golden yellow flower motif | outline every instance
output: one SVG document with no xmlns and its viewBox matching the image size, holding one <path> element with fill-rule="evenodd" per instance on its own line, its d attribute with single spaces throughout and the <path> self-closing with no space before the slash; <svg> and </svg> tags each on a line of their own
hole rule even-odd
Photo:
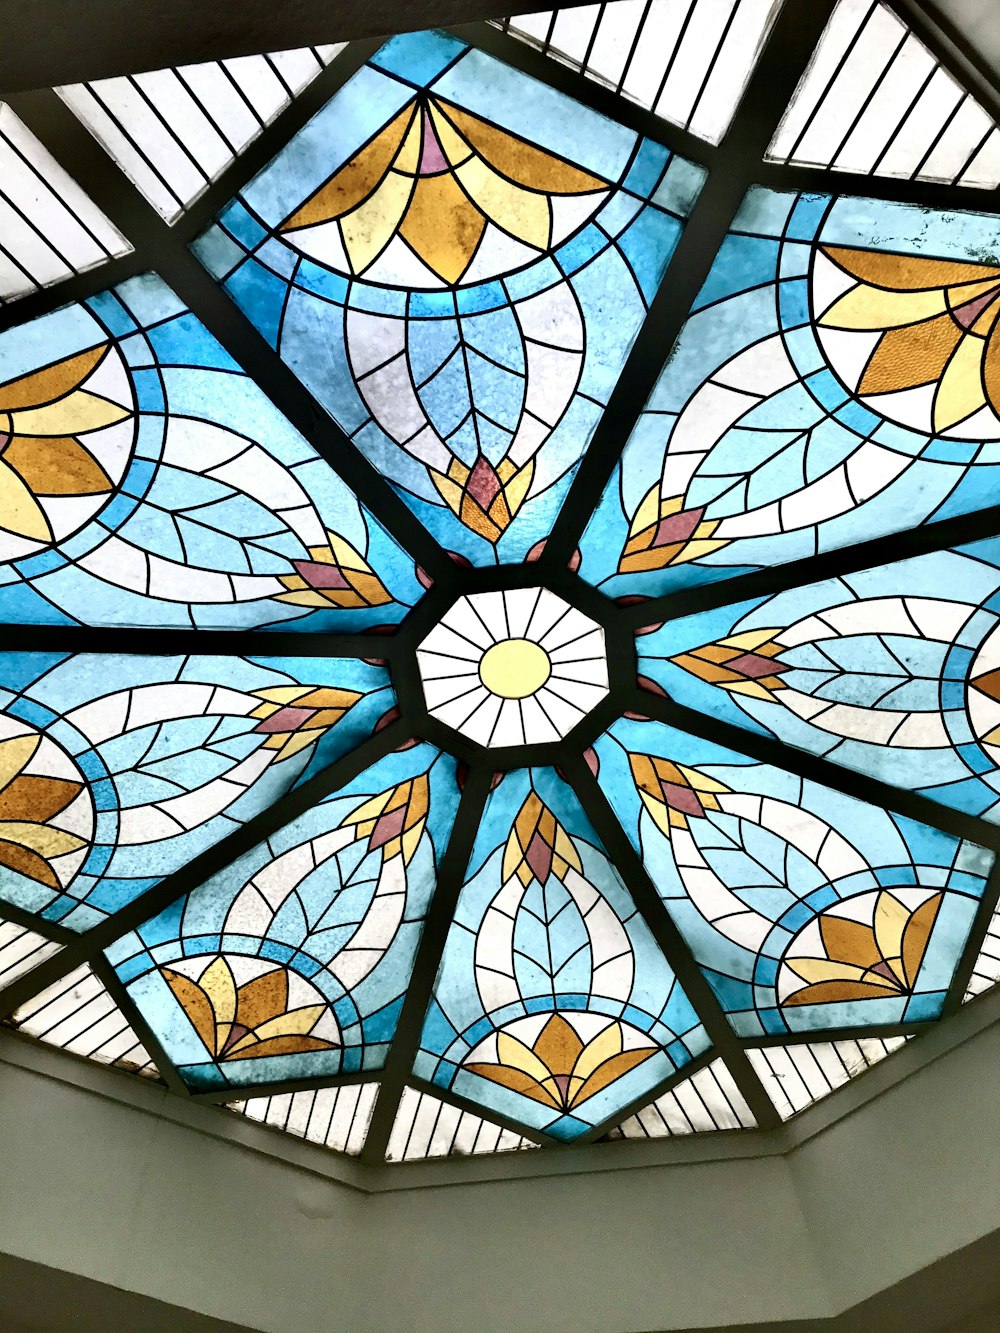
<svg viewBox="0 0 1000 1333">
<path fill-rule="evenodd" d="M 472 1062 L 463 1067 L 470 1072 L 563 1112 L 578 1106 L 654 1055 L 659 1047 L 643 1035 L 643 1045 L 625 1050 L 623 1025 L 614 1019 L 586 1044 L 563 1014 L 553 1013 L 530 1048 L 511 1032 L 500 1031 L 497 1035 L 498 1062 Z"/>
<path fill-rule="evenodd" d="M 317 741 L 324 732 L 334 725 L 364 696 L 359 692 L 343 688 L 290 685 L 264 688 L 252 693 L 264 702 L 249 715 L 260 720 L 254 731 L 268 736 L 262 748 L 277 750 L 276 763 L 284 760 Z"/>
<path fill-rule="evenodd" d="M 280 578 L 287 591 L 277 595 L 276 600 L 314 607 L 334 606 L 342 609 L 386 605 L 394 600 L 366 560 L 347 540 L 332 532 L 327 532 L 327 545 L 309 549 L 309 559 L 292 561 L 296 573 Z"/>
<path fill-rule="evenodd" d="M 500 539 L 527 497 L 534 476 L 535 462 L 532 458 L 519 467 L 507 455 L 496 467 L 481 453 L 470 467 L 457 458 L 452 460 L 446 473 L 441 473 L 428 465 L 428 471 L 435 486 L 444 501 L 463 524 L 494 544 Z"/>
<path fill-rule="evenodd" d="M 429 784 L 426 774 L 421 774 L 367 799 L 342 821 L 340 827 L 356 827 L 356 837 L 369 839 L 369 850 L 381 848 L 384 861 L 401 855 L 406 865 L 411 861 L 424 830 L 429 806 Z"/>
<path fill-rule="evenodd" d="M 35 734 L 12 737 L 0 743 L 0 864 L 53 890 L 60 890 L 61 884 L 51 862 L 84 846 L 85 839 L 51 826 L 49 822 L 67 808 L 83 790 L 83 783 L 48 776 L 26 775 L 24 771 L 37 751 L 42 737 Z"/>
<path fill-rule="evenodd" d="M 504 884 L 516 875 L 526 889 L 534 879 L 543 886 L 551 875 L 562 881 L 570 867 L 582 875 L 583 871 L 581 860 L 571 839 L 552 813 L 533 790 L 525 800 L 516 818 L 505 847 L 502 868 L 502 880 Z"/>
<path fill-rule="evenodd" d="M 658 481 L 646 494 L 632 518 L 627 539 L 619 560 L 618 573 L 637 573 L 660 569 L 700 558 L 729 544 L 728 540 L 712 540 L 720 520 L 705 520 L 703 506 L 686 510 L 682 496 L 663 497 Z"/>
<path fill-rule="evenodd" d="M 54 539 L 51 525 L 37 498 L 97 495 L 110 492 L 114 486 L 103 467 L 78 438 L 105 428 L 131 416 L 131 411 L 84 387 L 101 365 L 111 345 L 103 344 L 6 383 L 0 384 L 0 527 L 21 537 L 47 543 Z"/>
<path fill-rule="evenodd" d="M 777 659 L 787 648 L 774 640 L 780 629 L 770 628 L 746 632 L 698 647 L 669 658 L 671 662 L 708 683 L 731 692 L 775 702 L 775 693 L 787 688 L 780 676 L 791 668 Z"/>
<path fill-rule="evenodd" d="M 690 818 L 704 818 L 707 812 L 720 810 L 718 794 L 729 792 L 730 788 L 698 771 L 657 756 L 631 752 L 628 756 L 633 779 L 646 809 L 662 832 L 669 837 L 673 828 L 688 829 Z"/>
<path fill-rule="evenodd" d="M 882 332 L 855 389 L 864 396 L 890 393 L 935 384 L 931 428 L 936 432 L 950 430 L 987 405 L 1000 416 L 1000 340 L 997 336 L 997 321 L 1000 314 L 1000 266 L 959 262 L 861 249 L 827 246 L 821 252 L 857 282 L 818 316 L 819 327 L 838 330 Z"/>
<path fill-rule="evenodd" d="M 411 100 L 401 111 L 281 225 L 284 235 L 336 221 L 351 272 L 359 276 L 372 266 L 396 234 L 444 283 L 457 284 L 471 266 L 488 220 L 514 238 L 544 252 L 554 239 L 550 196 L 577 196 L 606 191 L 608 183 L 531 144 L 433 96 L 422 95 Z"/>
<path fill-rule="evenodd" d="M 270 1056 L 296 1054 L 331 1049 L 340 1042 L 311 1035 L 322 1019 L 329 1030 L 336 1030 L 335 1019 L 327 1003 L 320 997 L 317 1003 L 289 1009 L 289 971 L 280 965 L 238 987 L 228 959 L 220 954 L 209 963 L 196 982 L 166 966 L 159 970 L 212 1057 L 223 1062 Z M 295 976 L 300 987 L 308 985 L 301 977 Z"/>
<path fill-rule="evenodd" d="M 815 932 L 809 928 L 809 944 L 797 937 L 786 952 L 784 963 L 791 972 L 807 984 L 783 998 L 782 1006 L 853 1001 L 909 993 L 915 983 L 943 897 L 940 892 L 932 895 L 915 907 L 909 906 L 887 889 L 863 896 L 871 899 L 871 922 L 860 921 L 842 914 L 846 908 L 857 913 L 857 898 L 823 911 L 817 926 L 822 952 L 815 948 Z"/>
</svg>

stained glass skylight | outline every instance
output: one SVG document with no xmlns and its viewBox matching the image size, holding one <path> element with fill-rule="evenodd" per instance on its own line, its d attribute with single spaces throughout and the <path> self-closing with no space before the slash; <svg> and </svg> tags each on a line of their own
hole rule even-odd
<svg viewBox="0 0 1000 1333">
<path fill-rule="evenodd" d="M 615 0 L 509 24 L 194 66 L 10 99 L 0 129 L 25 170 L 0 191 L 37 238 L 91 237 L 7 287 L 0 332 L 0 1013 L 26 1037 L 161 1083 L 170 1091 L 370 1163 L 510 1152 L 526 1164 L 572 1144 L 772 1130 L 996 985 L 1000 764 L 1000 525 L 993 499 L 1000 465 L 1000 216 L 984 211 L 997 131 L 951 58 L 874 2 Z M 824 136 L 849 102 L 876 157 Z M 913 93 L 907 117 L 876 89 L 876 72 Z M 0 244 L 14 274 L 19 230 Z M 845 194 L 837 171 L 869 176 Z"/>
</svg>

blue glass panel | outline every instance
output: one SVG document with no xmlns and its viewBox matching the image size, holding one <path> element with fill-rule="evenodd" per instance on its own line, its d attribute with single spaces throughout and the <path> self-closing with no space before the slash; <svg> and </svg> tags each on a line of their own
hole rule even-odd
<svg viewBox="0 0 1000 1333">
<path fill-rule="evenodd" d="M 657 383 L 582 543 L 582 575 L 612 595 L 659 594 L 796 559 L 993 504 L 1000 484 L 1000 379 L 996 323 L 1000 308 L 1000 217 L 939 211 L 876 200 L 790 194 L 751 189 Z"/>
<path fill-rule="evenodd" d="M 16 654 L 0 654 L 0 898 L 71 929 L 84 931 L 196 857 L 320 768 L 355 747 L 395 705 L 386 668 L 347 659 L 304 659 Z"/>
<path fill-rule="evenodd" d="M 1000 541 L 993 539 L 953 550 L 943 551 L 676 620 L 639 637 L 640 670 L 683 704 L 775 737 L 897 786 L 906 787 L 961 810 L 1000 821 Z"/>
<path fill-rule="evenodd" d="M 412 562 L 362 508 L 347 487 L 158 278 L 148 275 L 0 334 L 0 432 L 10 436 L 0 461 L 0 621 L 214 628 L 358 629 L 399 620 L 421 591 Z"/>
<path fill-rule="evenodd" d="M 195 251 L 269 341 L 442 542 L 478 564 L 520 560 L 545 537 L 646 313 L 702 181 L 701 169 L 481 53 L 438 33 L 397 36 L 333 98 L 239 196 L 197 243 Z"/>
<path fill-rule="evenodd" d="M 923 1020 L 938 1015 L 994 858 L 984 849 L 655 722 L 622 719 L 596 743 L 600 780 L 667 906 L 739 1034 L 745 1037 Z"/>
<path fill-rule="evenodd" d="M 191 1088 L 236 1086 L 381 1068 L 393 1035 L 440 858 L 458 805 L 455 762 L 424 743 L 391 755 L 106 951 L 119 976 Z"/>
<path fill-rule="evenodd" d="M 708 1047 L 705 1032 L 569 789 L 550 769 L 509 772 L 489 799 L 445 949 L 414 1070 L 429 1081 L 559 1139 L 571 1140 L 614 1115 Z"/>
</svg>

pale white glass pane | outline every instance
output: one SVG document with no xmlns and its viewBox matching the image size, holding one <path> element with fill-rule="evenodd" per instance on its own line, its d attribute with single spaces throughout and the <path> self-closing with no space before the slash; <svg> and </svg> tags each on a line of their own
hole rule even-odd
<svg viewBox="0 0 1000 1333">
<path fill-rule="evenodd" d="M 782 1119 L 787 1119 L 846 1083 L 901 1047 L 910 1038 L 898 1036 L 889 1038 L 868 1038 L 827 1043 L 807 1043 L 747 1050 L 749 1058 Z"/>
<path fill-rule="evenodd" d="M 530 38 L 539 43 L 544 43 L 548 35 L 553 16 L 553 11 L 548 10 L 519 15 L 510 20 L 510 31 L 516 35 L 521 35 Z"/>
<path fill-rule="evenodd" d="M 231 1104 L 229 1109 L 304 1139 L 354 1156 L 363 1149 L 378 1092 L 378 1084 L 366 1083 L 250 1099 Z"/>
<path fill-rule="evenodd" d="M 592 4 L 559 11 L 550 41 L 551 54 L 565 56 L 569 62 L 579 66 L 583 62 L 600 15 L 600 5 Z"/>
<path fill-rule="evenodd" d="M 391 1162 L 416 1160 L 453 1155 L 467 1155 L 536 1148 L 538 1144 L 505 1130 L 493 1122 L 448 1104 L 433 1096 L 407 1087 L 403 1092 L 386 1152 L 386 1160 Z"/>
<path fill-rule="evenodd" d="M 960 176 L 968 163 L 976 154 L 989 133 L 992 125 L 990 118 L 971 97 L 967 97 L 961 104 L 935 147 L 921 168 L 920 174 L 922 178 L 951 182 Z"/>
<path fill-rule="evenodd" d="M 722 1059 L 716 1059 L 611 1131 L 610 1137 L 634 1139 L 667 1137 L 702 1132 L 755 1127 L 755 1120 Z"/>
<path fill-rule="evenodd" d="M 206 176 L 212 178 L 221 172 L 232 158 L 229 148 L 174 70 L 162 70 L 135 76 L 135 81 L 155 106 L 169 108 L 169 123 L 175 135 L 181 140 L 188 155 L 192 157 Z"/>
<path fill-rule="evenodd" d="M 646 108 L 651 108 L 658 95 L 668 64 L 681 36 L 686 18 L 696 0 L 653 0 L 636 51 L 626 75 L 623 91 Z"/>
<path fill-rule="evenodd" d="M 24 927 L 8 921 L 0 921 L 0 987 L 8 985 L 19 977 L 25 975 L 40 963 L 60 952 L 62 946 Z"/>
<path fill-rule="evenodd" d="M 55 983 L 15 1011 L 12 1021 L 14 1026 L 46 1043 L 105 1064 L 123 1065 L 147 1077 L 157 1077 L 157 1072 L 145 1050 L 101 982 L 85 964 Z"/>
<path fill-rule="evenodd" d="M 635 36 L 646 7 L 646 0 L 617 0 L 607 6 L 600 22 L 588 66 L 588 72 L 599 77 L 617 88 L 622 79 Z"/>
<path fill-rule="evenodd" d="M 727 24 L 735 8 L 737 0 L 715 0 L 709 7 L 703 0 L 694 7 L 674 58 L 673 64 L 655 108 L 659 113 L 674 121 L 684 124 L 688 122 L 710 66 L 710 61 L 722 43 Z"/>
<path fill-rule="evenodd" d="M 182 67 L 176 72 L 202 104 L 232 150 L 241 151 L 260 131 L 259 121 L 237 87 L 218 62 L 207 63 Z"/>
<path fill-rule="evenodd" d="M 916 103 L 900 127 L 878 168 L 878 173 L 905 179 L 913 177 L 932 146 L 936 137 L 962 98 L 962 92 L 946 72 L 938 67 Z"/>
<path fill-rule="evenodd" d="M 281 79 L 294 95 L 304 88 L 320 71 L 321 65 L 312 51 L 306 48 L 272 54 L 271 60 Z"/>
<path fill-rule="evenodd" d="M 989 137 L 960 179 L 960 183 L 995 189 L 1000 182 L 1000 131 L 994 128 Z"/>
<path fill-rule="evenodd" d="M 236 81 L 263 122 L 267 123 L 289 101 L 287 91 L 267 61 L 263 56 L 248 56 L 230 59 L 223 62 Z"/>
<path fill-rule="evenodd" d="M 933 61 L 926 49 L 910 35 L 871 95 L 870 101 L 837 156 L 836 165 L 841 169 L 861 173 L 870 172 L 903 123 L 910 107 L 914 106 L 933 68 Z"/>
<path fill-rule="evenodd" d="M 725 132 L 739 103 L 780 4 L 780 0 L 740 0 L 738 11 L 718 52 L 707 83 L 687 127 L 694 133 L 713 143 L 718 142 Z"/>
</svg>

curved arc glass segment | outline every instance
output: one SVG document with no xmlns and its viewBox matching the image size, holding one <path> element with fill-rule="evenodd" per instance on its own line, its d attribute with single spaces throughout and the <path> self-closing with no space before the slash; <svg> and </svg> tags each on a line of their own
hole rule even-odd
<svg viewBox="0 0 1000 1333">
<path fill-rule="evenodd" d="M 708 1047 L 708 1036 L 567 785 L 550 769 L 517 770 L 504 777 L 489 798 L 447 940 L 414 1067 L 417 1076 L 561 1141 L 571 1141 L 619 1112 Z"/>
<path fill-rule="evenodd" d="M 675 620 L 636 639 L 641 671 L 680 703 L 756 731 L 994 823 L 1000 819 L 1000 540 L 990 539 Z"/>
<path fill-rule="evenodd" d="M 0 621 L 169 628 L 355 630 L 399 621 L 422 591 L 411 562 L 335 473 L 241 370 L 197 319 L 155 275 L 149 274 L 0 334 L 0 430 L 6 437 L 0 465 Z"/>
<path fill-rule="evenodd" d="M 703 180 L 704 170 L 444 33 L 421 33 L 392 38 L 236 199 L 194 247 L 223 287 L 364 453 L 386 474 L 441 544 L 479 565 L 518 561 L 545 538 L 660 281 Z"/>
<path fill-rule="evenodd" d="M 738 1035 L 745 1038 L 937 1019 L 973 922 L 994 854 L 916 821 L 870 805 L 657 722 L 624 718 L 595 743 L 599 777 L 667 908 L 703 970 Z"/>
<path fill-rule="evenodd" d="M 351 660 L 26 654 L 0 654 L 0 899 L 72 931 L 86 931 L 132 901 L 270 805 L 305 778 L 356 747 L 395 704 L 386 669 Z"/>
<path fill-rule="evenodd" d="M 1000 474 L 1000 343 L 993 333 L 1000 307 L 1000 218 L 987 214 L 937 211 L 909 204 L 841 196 L 783 193 L 756 186 L 748 193 L 582 541 L 581 575 L 610 594 L 658 595 L 806 557 L 993 505 Z"/>
<path fill-rule="evenodd" d="M 459 803 L 455 762 L 425 743 L 391 754 L 220 873 L 105 950 L 120 979 L 189 1087 L 201 1091 L 381 1069 L 394 1033 L 439 863 Z"/>
</svg>

